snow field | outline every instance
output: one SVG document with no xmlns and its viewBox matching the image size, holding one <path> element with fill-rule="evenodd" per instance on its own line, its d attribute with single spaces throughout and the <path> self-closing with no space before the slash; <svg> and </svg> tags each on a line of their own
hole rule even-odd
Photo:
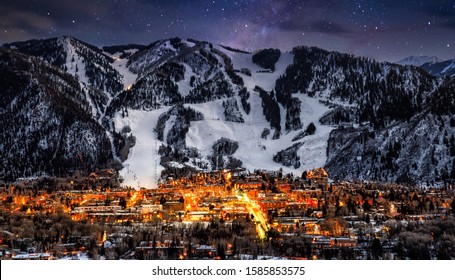
<svg viewBox="0 0 455 280">
<path fill-rule="evenodd" d="M 137 187 L 156 188 L 159 175 L 164 168 L 159 163 L 158 149 L 162 142 L 157 140 L 153 129 L 156 127 L 157 121 L 160 115 L 168 110 L 169 106 L 157 110 L 146 112 L 147 111 L 128 110 L 128 117 L 122 118 L 118 113 L 114 120 L 116 131 L 120 131 L 126 125 L 130 126 L 132 135 L 136 137 L 136 144 L 130 151 L 129 157 L 123 164 L 125 167 L 120 171 L 120 175 L 124 178 L 123 184 L 128 186 Z"/>
<path fill-rule="evenodd" d="M 244 119 L 244 123 L 229 122 L 225 121 L 223 104 L 224 99 L 198 104 L 185 104 L 184 107 L 190 107 L 204 115 L 204 121 L 192 121 L 186 137 L 186 146 L 197 148 L 202 157 L 200 161 L 207 161 L 207 157 L 212 155 L 212 147 L 215 142 L 223 137 L 239 142 L 239 147 L 233 156 L 243 162 L 243 166 L 248 170 L 252 171 L 256 169 L 277 170 L 282 168 L 285 173 L 300 173 L 304 170 L 323 166 L 327 159 L 326 152 L 329 135 L 333 127 L 319 124 L 319 119 L 330 109 L 319 102 L 319 100 L 302 94 L 294 94 L 301 102 L 301 119 L 303 124 L 302 131 L 312 121 L 316 126 L 316 133 L 293 143 L 292 139 L 302 130 L 288 132 L 284 131 L 285 115 L 285 109 L 280 105 L 281 112 L 282 132 L 280 139 L 272 140 L 274 131 L 264 117 L 261 99 L 257 93 L 253 91 L 256 84 L 267 91 L 273 90 L 276 81 L 285 71 L 286 67 L 293 62 L 293 55 L 289 53 L 282 53 L 276 65 L 276 71 L 272 73 L 261 73 L 263 69 L 252 62 L 252 54 L 246 54 L 220 49 L 231 58 L 235 69 L 247 68 L 251 70 L 252 77 L 240 73 L 250 94 L 248 101 L 251 105 L 251 114 L 245 114 L 240 102 L 238 103 Z M 159 116 L 170 108 L 166 107 L 149 112 L 133 110 L 129 110 L 129 115 L 123 119 L 118 113 L 114 120 L 116 131 L 120 131 L 125 125 L 130 125 L 132 135 L 136 136 L 136 144 L 131 150 L 128 159 L 123 163 L 125 167 L 120 173 L 125 180 L 123 184 L 135 187 L 155 188 L 159 175 L 164 168 L 159 163 L 158 147 L 163 143 L 157 140 L 154 132 Z M 297 169 L 283 166 L 273 161 L 272 156 L 298 142 L 303 142 L 303 146 L 297 151 L 300 157 L 301 167 Z M 189 84 L 190 77 L 194 74 L 190 66 L 185 64 L 185 76 L 183 81 L 178 82 L 179 91 L 182 96 L 186 96 L 191 88 Z M 129 70 L 121 68 L 126 66 L 126 61 L 116 60 L 115 65 L 123 76 L 126 86 L 136 78 Z M 164 133 L 164 141 L 175 120 L 175 115 L 167 121 Z M 261 136 L 265 128 L 270 129 L 270 133 L 265 140 Z"/>
</svg>

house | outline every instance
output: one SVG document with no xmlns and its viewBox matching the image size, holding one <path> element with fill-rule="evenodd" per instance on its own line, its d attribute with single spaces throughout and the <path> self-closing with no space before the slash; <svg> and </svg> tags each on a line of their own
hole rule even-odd
<svg viewBox="0 0 455 280">
<path fill-rule="evenodd" d="M 325 186 L 328 182 L 328 174 L 325 170 L 324 168 L 318 168 L 308 172 L 307 177 L 309 179 L 310 179 L 312 185 L 319 186 Z"/>
</svg>

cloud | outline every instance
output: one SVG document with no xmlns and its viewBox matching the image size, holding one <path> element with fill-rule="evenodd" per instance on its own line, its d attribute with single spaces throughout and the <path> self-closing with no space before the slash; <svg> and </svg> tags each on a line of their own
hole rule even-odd
<svg viewBox="0 0 455 280">
<path fill-rule="evenodd" d="M 331 34 L 341 34 L 350 33 L 350 31 L 339 24 L 335 23 L 331 21 L 321 20 L 317 20 L 319 21 L 314 21 L 308 24 L 309 31 L 324 33 Z"/>
<path fill-rule="evenodd" d="M 307 24 L 305 22 L 297 20 L 290 20 L 279 23 L 278 28 L 284 31 L 299 31 L 303 30 L 307 28 Z"/>
<path fill-rule="evenodd" d="M 74 36 L 84 40 L 88 40 L 93 43 L 115 42 L 120 38 L 133 40 L 138 37 L 138 34 L 145 36 L 142 26 L 146 26 L 146 22 L 140 27 L 135 14 L 147 12 L 153 17 L 155 9 L 150 5 L 137 0 L 130 0 L 129 2 L 121 1 L 108 3 L 101 1 L 84 0 L 72 1 L 62 1 L 56 0 L 40 1 L 12 0 L 2 0 L 0 12 L 0 44 L 13 41 L 53 37 L 64 35 Z M 133 27 L 139 29 L 138 32 L 132 32 Z"/>
<path fill-rule="evenodd" d="M 1 21 L 0 22 L 0 28 L 5 29 L 9 28 L 26 29 L 46 29 L 52 27 L 54 23 L 51 19 L 30 12 L 24 11 L 8 8 L 4 8 L 0 14 Z"/>
<path fill-rule="evenodd" d="M 0 44 L 8 42 L 26 40 L 36 36 L 37 33 L 45 33 L 57 24 L 51 19 L 26 10 L 22 10 L 9 6 L 4 6 L 0 11 Z"/>
</svg>

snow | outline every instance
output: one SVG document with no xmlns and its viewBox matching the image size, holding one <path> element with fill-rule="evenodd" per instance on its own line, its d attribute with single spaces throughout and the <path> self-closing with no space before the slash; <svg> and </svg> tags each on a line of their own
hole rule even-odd
<svg viewBox="0 0 455 280">
<path fill-rule="evenodd" d="M 97 116 L 98 114 L 97 106 L 95 104 L 89 94 L 88 86 L 89 85 L 83 82 L 79 81 L 80 86 L 85 94 L 85 99 L 89 102 L 91 110 L 91 114 L 94 116 Z M 108 97 L 110 97 L 109 94 Z M 85 73 L 85 70 L 84 71 Z"/>
<path fill-rule="evenodd" d="M 455 68 L 455 62 L 453 62 L 450 64 L 441 71 L 441 73 L 445 73 Z"/>
<path fill-rule="evenodd" d="M 175 49 L 170 44 L 167 40 L 166 42 L 162 42 L 158 45 L 153 47 L 145 51 L 147 52 L 139 59 L 134 60 L 130 60 L 130 69 L 136 72 L 141 73 L 147 70 L 147 66 L 148 67 L 152 65 L 158 66 L 159 64 L 167 59 L 171 59 L 175 54 Z"/>
<path fill-rule="evenodd" d="M 91 114 L 94 116 L 98 116 L 99 111 L 92 99 L 89 95 L 89 90 L 88 88 L 90 84 L 89 80 L 86 74 L 86 66 L 83 58 L 78 54 L 74 45 L 71 37 L 61 37 L 59 42 L 63 47 L 66 54 L 66 61 L 65 66 L 68 73 L 74 76 L 78 79 L 80 85 L 85 95 L 85 99 L 89 102 L 91 109 Z M 110 98 L 109 94 L 106 95 Z"/>
<path fill-rule="evenodd" d="M 437 57 L 433 56 L 426 56 L 420 55 L 422 56 L 410 56 L 402 59 L 396 62 L 396 64 L 405 65 L 420 66 L 426 63 L 434 63 L 442 61 Z"/>
<path fill-rule="evenodd" d="M 78 54 L 77 54 L 75 49 L 71 42 L 71 38 L 70 37 L 66 37 L 61 39 L 60 43 L 62 44 L 66 54 L 67 54 L 65 67 L 66 66 L 68 68 L 67 72 L 77 77 L 78 77 L 79 81 L 87 85 L 90 84 L 86 74 L 85 67 L 85 63 L 83 62 L 83 58 Z M 74 62 L 73 60 L 74 57 Z"/>
<path fill-rule="evenodd" d="M 176 120 L 176 116 L 172 115 L 171 115 L 167 121 L 166 120 L 165 128 L 163 132 L 163 142 L 167 142 L 167 136 L 172 127 Z"/>
<path fill-rule="evenodd" d="M 251 69 L 251 77 L 242 73 L 238 73 L 243 79 L 247 88 L 251 91 L 255 88 L 256 84 L 267 91 L 271 91 L 275 87 L 275 83 L 278 78 L 285 73 L 286 68 L 293 63 L 294 55 L 286 52 L 281 54 L 280 58 L 275 66 L 275 71 L 271 73 L 263 73 L 257 71 L 264 71 L 265 69 L 253 63 L 252 58 L 253 54 L 248 54 L 230 51 L 225 49 L 219 46 L 218 49 L 226 54 L 231 58 L 234 68 L 235 69 L 239 70 L 243 68 Z"/>
<path fill-rule="evenodd" d="M 189 48 L 190 46 L 190 48 L 195 46 L 196 44 L 187 40 L 182 40 L 183 44 L 184 42 Z"/>
<path fill-rule="evenodd" d="M 212 152 L 212 146 L 217 140 L 223 137 L 239 142 L 239 149 L 232 155 L 241 160 L 246 168 L 252 171 L 261 168 L 274 170 L 279 169 L 279 165 L 272 161 L 270 155 L 277 148 L 263 152 L 263 144 L 268 143 L 269 148 L 273 146 L 270 142 L 260 138 L 262 132 L 265 127 L 269 127 L 269 125 L 262 116 L 263 121 L 257 121 L 253 123 L 248 122 L 244 123 L 224 122 L 221 115 L 216 113 L 223 109 L 218 100 L 215 102 L 209 102 L 205 104 L 195 104 L 190 106 L 203 113 L 207 118 L 202 121 L 193 122 L 187 134 L 186 141 L 188 147 L 196 147 L 204 157 L 209 156 Z"/>
<path fill-rule="evenodd" d="M 136 144 L 130 151 L 129 158 L 122 164 L 126 167 L 120 171 L 120 175 L 124 178 L 124 185 L 136 187 L 156 188 L 159 177 L 163 168 L 159 163 L 158 148 L 163 142 L 156 140 L 156 135 L 153 130 L 156 126 L 159 116 L 170 108 L 166 107 L 157 110 L 146 112 L 148 111 L 128 110 L 128 117 L 122 118 L 120 114 L 115 115 L 114 122 L 116 131 L 120 131 L 125 125 L 129 125 L 131 129 L 131 133 L 136 137 Z"/>
<path fill-rule="evenodd" d="M 251 70 L 252 77 L 240 73 L 250 93 L 248 101 L 251 105 L 251 112 L 247 115 L 238 101 L 240 109 L 243 113 L 244 123 L 231 122 L 225 121 L 223 102 L 227 99 L 223 99 L 197 104 L 185 104 L 184 107 L 190 107 L 204 115 L 204 120 L 191 122 L 185 141 L 188 148 L 197 148 L 201 157 L 194 160 L 204 164 L 213 153 L 212 146 L 218 140 L 223 137 L 239 142 L 239 148 L 232 156 L 242 161 L 244 167 L 251 171 L 258 169 L 275 170 L 282 168 L 285 173 L 301 173 L 302 171 L 323 166 L 327 159 L 326 151 L 328 138 L 333 127 L 319 124 L 319 119 L 331 109 L 320 103 L 318 99 L 302 94 L 294 94 L 301 102 L 301 118 L 304 130 L 311 121 L 316 125 L 316 131 L 314 135 L 307 136 L 300 140 L 303 144 L 298 151 L 301 163 L 301 168 L 286 167 L 273 161 L 273 156 L 298 142 L 291 140 L 303 130 L 284 132 L 285 116 L 285 110 L 280 106 L 283 131 L 280 139 L 272 140 L 273 131 L 263 113 L 262 101 L 258 93 L 252 90 L 257 85 L 270 92 L 274 88 L 276 79 L 284 73 L 286 68 L 293 62 L 293 55 L 289 53 L 282 53 L 276 65 L 276 71 L 272 73 L 261 73 L 263 69 L 252 62 L 252 54 L 246 54 L 219 49 L 231 57 L 235 69 L 247 68 Z M 136 137 L 136 145 L 131 149 L 128 159 L 123 163 L 125 167 L 120 173 L 124 180 L 125 185 L 136 187 L 156 188 L 160 173 L 164 168 L 159 164 L 160 160 L 158 150 L 162 142 L 157 140 L 153 130 L 156 126 L 159 116 L 169 109 L 168 107 L 150 111 L 129 110 L 127 117 L 123 118 L 118 113 L 114 120 L 116 131 L 120 131 L 126 125 L 130 125 L 132 135 Z M 195 74 L 190 65 L 183 63 L 185 70 L 184 80 L 178 82 L 179 92 L 184 96 L 188 94 L 190 89 L 189 80 Z M 176 116 L 171 116 L 166 122 L 164 133 L 165 142 L 168 133 L 176 120 Z M 272 130 L 266 140 L 261 136 L 265 128 Z M 123 67 L 126 63 L 116 60 L 117 67 Z M 163 44 L 158 49 L 170 49 L 169 44 Z M 182 167 L 181 163 L 171 162 L 174 167 Z M 191 159 L 189 165 L 195 164 Z"/>
<path fill-rule="evenodd" d="M 123 78 L 123 82 L 124 88 L 125 90 L 129 88 L 133 85 L 136 80 L 138 75 L 133 73 L 128 69 L 127 64 L 128 60 L 127 58 L 121 59 L 120 57 L 121 53 L 116 53 L 111 57 L 115 60 L 114 61 L 111 65 L 117 70 L 122 77 Z M 132 50 L 128 50 L 125 52 L 132 53 L 133 53 L 137 51 L 136 49 Z"/>
<path fill-rule="evenodd" d="M 301 159 L 303 169 L 308 170 L 324 166 L 327 159 L 327 154 L 326 154 L 329 136 L 334 127 L 327 125 L 322 125 L 318 120 L 331 109 L 320 103 L 318 99 L 309 97 L 302 94 L 295 94 L 292 96 L 299 98 L 302 103 L 301 108 L 301 118 L 304 129 L 309 123 L 313 122 L 316 126 L 316 130 L 315 134 L 303 138 L 303 145 L 299 150 L 299 155 Z"/>
<path fill-rule="evenodd" d="M 186 97 L 189 93 L 192 88 L 190 84 L 191 75 L 192 76 L 197 76 L 193 71 L 191 67 L 187 64 L 185 63 L 181 63 L 183 64 L 185 68 L 184 79 L 178 82 L 177 83 L 179 89 L 179 93 L 180 93 L 182 97 Z"/>
<path fill-rule="evenodd" d="M 314 122 L 317 128 L 315 134 L 302 138 L 303 145 L 298 151 L 302 166 L 298 169 L 283 166 L 273 161 L 273 156 L 280 151 L 295 144 L 292 140 L 300 131 L 292 131 L 283 135 L 277 140 L 272 140 L 273 129 L 267 139 L 260 138 L 263 130 L 270 127 L 262 112 L 261 100 L 256 92 L 250 94 L 251 110 L 250 115 L 244 115 L 245 123 L 224 122 L 224 109 L 222 105 L 224 99 L 198 104 L 184 104 L 204 114 L 204 120 L 192 122 L 186 137 L 186 147 L 196 147 L 202 156 L 201 161 L 206 161 L 206 158 L 212 154 L 212 147 L 215 142 L 223 137 L 239 142 L 239 148 L 232 156 L 242 161 L 245 168 L 251 171 L 256 169 L 275 170 L 282 168 L 285 173 L 299 173 L 303 171 L 323 166 L 327 159 L 326 151 L 328 138 L 333 127 L 319 124 L 319 119 L 330 109 L 314 98 L 301 94 L 293 94 L 302 101 L 301 117 L 305 128 L 310 122 Z M 137 187 L 156 188 L 159 175 L 164 168 L 159 163 L 158 149 L 162 142 L 157 140 L 153 130 L 160 115 L 170 109 L 168 107 L 149 112 L 134 110 L 129 110 L 128 117 L 122 118 L 118 113 L 114 120 L 116 130 L 120 131 L 125 125 L 130 125 L 132 134 L 136 137 L 136 144 L 131 150 L 129 157 L 124 163 L 125 168 L 119 174 L 125 179 L 124 184 L 130 186 Z M 175 121 L 174 115 L 167 121 L 164 133 L 165 137 Z M 178 163 L 174 163 L 175 167 L 183 167 Z"/>
<path fill-rule="evenodd" d="M 85 252 L 77 251 L 77 253 L 72 255 L 68 255 L 59 259 L 60 260 L 90 260 L 90 259 L 87 252 Z"/>
<path fill-rule="evenodd" d="M 39 147 L 44 150 L 48 148 L 49 145 L 48 144 L 47 139 L 44 138 L 40 140 L 38 144 Z"/>
<path fill-rule="evenodd" d="M 251 114 L 245 116 L 245 123 L 223 122 L 223 115 L 222 100 L 214 101 L 201 104 L 191 104 L 189 106 L 198 111 L 203 113 L 206 118 L 202 121 L 192 122 L 186 138 L 187 146 L 197 148 L 203 156 L 209 156 L 212 152 L 212 146 L 214 142 L 222 137 L 228 138 L 239 142 L 239 148 L 232 156 L 241 160 L 245 168 L 251 171 L 258 169 L 277 170 L 281 168 L 287 173 L 298 171 L 291 167 L 286 167 L 273 161 L 273 155 L 286 148 L 293 145 L 292 138 L 297 135 L 300 131 L 293 131 L 276 140 L 272 140 L 270 134 L 267 139 L 260 138 L 264 128 L 270 128 L 269 123 L 265 119 L 262 113 L 262 106 L 256 106 L 260 104 L 260 98 L 255 94 L 251 94 L 250 101 L 253 104 Z M 323 166 L 327 159 L 326 151 L 328 138 L 333 127 L 319 124 L 319 119 L 330 109 L 323 105 L 316 99 L 300 94 L 293 95 L 302 101 L 302 110 L 301 117 L 305 126 L 311 122 L 315 123 L 317 127 L 316 134 L 303 138 L 303 146 L 298 150 L 302 165 L 299 169 L 300 171 Z"/>
</svg>

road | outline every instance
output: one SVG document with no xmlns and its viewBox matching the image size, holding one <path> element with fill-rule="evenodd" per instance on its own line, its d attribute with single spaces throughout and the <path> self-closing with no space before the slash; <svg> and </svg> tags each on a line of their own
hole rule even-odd
<svg viewBox="0 0 455 280">
<path fill-rule="evenodd" d="M 266 237 L 266 233 L 269 229 L 270 228 L 264 215 L 257 204 L 249 198 L 247 194 L 243 194 L 240 198 L 241 200 L 245 202 L 246 206 L 247 209 L 250 214 L 254 216 L 253 221 L 256 222 L 256 228 L 258 235 L 259 239 L 265 239 Z"/>
</svg>

